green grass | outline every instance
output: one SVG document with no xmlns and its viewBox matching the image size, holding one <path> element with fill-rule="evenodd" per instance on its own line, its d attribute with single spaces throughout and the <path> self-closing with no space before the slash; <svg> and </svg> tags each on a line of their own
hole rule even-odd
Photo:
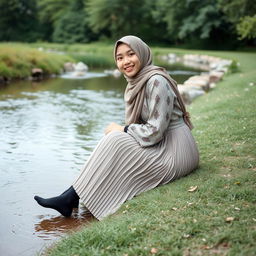
<svg viewBox="0 0 256 256">
<path fill-rule="evenodd" d="M 81 44 L 62 44 L 40 43 L 35 43 L 30 45 L 33 47 L 37 47 L 35 48 L 41 47 L 45 49 L 49 49 L 57 51 L 64 51 L 67 55 L 72 57 L 76 62 L 82 61 L 83 62 L 89 66 L 89 68 L 95 69 L 96 68 L 114 68 L 115 64 L 113 60 L 113 44 L 108 43 L 96 42 L 97 43 Z"/>
<path fill-rule="evenodd" d="M 47 254 L 54 256 L 81 255 L 121 255 L 180 255 L 184 256 L 193 255 L 255 255 L 256 247 L 256 146 L 256 121 L 256 53 L 251 53 L 174 50 L 179 53 L 195 53 L 208 54 L 233 59 L 240 63 L 240 72 L 227 74 L 216 88 L 197 100 L 189 107 L 195 127 L 193 133 L 199 146 L 201 160 L 199 169 L 192 174 L 169 184 L 144 193 L 125 203 L 117 213 L 100 222 L 96 221 L 85 227 L 80 231 L 57 243 Z M 188 192 L 189 186 L 199 186 L 195 192 Z M 158 52 L 169 52 L 168 49 L 157 49 Z M 225 219 L 229 217 L 235 218 L 229 222 Z M 255 83 L 251 87 L 250 83 Z"/>
<path fill-rule="evenodd" d="M 113 43 L 95 42 L 97 43 L 83 44 L 71 44 L 39 43 L 33 43 L 29 44 L 21 43 L 0 43 L 0 76 L 10 79 L 20 79 L 30 77 L 32 68 L 41 68 L 46 76 L 52 74 L 58 74 L 62 72 L 64 63 L 69 61 L 73 62 L 77 62 L 81 61 L 88 65 L 90 69 L 111 69 L 115 68 L 115 63 L 113 59 Z M 154 56 L 155 65 L 163 65 L 169 69 L 175 69 L 179 68 L 178 64 L 172 65 L 163 62 L 158 56 L 171 52 L 181 55 L 185 53 L 198 53 L 198 51 L 186 51 L 181 49 L 152 47 L 152 51 Z M 186 67 L 186 70 L 193 70 L 195 69 Z M 185 69 L 183 65 L 180 65 L 181 69 Z M 214 56 L 217 52 L 211 52 Z M 39 48 L 44 51 L 38 51 Z M 237 68 L 235 64 L 233 68 Z M 234 64 L 237 62 L 234 59 Z M 229 56 L 233 59 L 233 56 Z"/>
<path fill-rule="evenodd" d="M 30 47 L 28 44 L 14 43 L 0 43 L 0 76 L 10 79 L 21 79 L 29 77 L 33 68 L 41 68 L 45 76 L 52 74 L 57 74 L 61 73 L 63 68 L 63 64 L 68 61 L 72 61 L 73 59 L 65 55 L 61 55 L 57 54 L 42 52 Z"/>
</svg>

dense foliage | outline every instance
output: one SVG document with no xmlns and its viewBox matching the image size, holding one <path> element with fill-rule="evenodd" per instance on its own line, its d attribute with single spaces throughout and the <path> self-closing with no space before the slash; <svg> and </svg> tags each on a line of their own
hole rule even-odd
<svg viewBox="0 0 256 256">
<path fill-rule="evenodd" d="M 52 42 L 69 43 L 81 43 L 95 41 L 103 38 L 110 39 L 114 39 L 127 34 L 132 34 L 137 35 L 150 42 L 163 43 L 194 47 L 213 48 L 232 48 L 243 45 L 256 45 L 256 39 L 255 25 L 256 21 L 256 6 L 253 1 L 247 0 L 169 0 L 128 0 L 124 2 L 119 0 L 0 0 L 0 41 L 33 41 L 40 40 Z"/>
</svg>

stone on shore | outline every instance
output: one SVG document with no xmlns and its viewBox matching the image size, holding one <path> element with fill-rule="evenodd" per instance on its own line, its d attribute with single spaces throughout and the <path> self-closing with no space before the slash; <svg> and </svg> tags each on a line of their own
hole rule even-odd
<svg viewBox="0 0 256 256">
<path fill-rule="evenodd" d="M 224 75 L 224 73 L 222 72 L 213 70 L 212 72 L 211 70 L 209 74 L 210 78 L 210 83 L 215 83 L 221 80 Z"/>
<path fill-rule="evenodd" d="M 178 89 L 186 105 L 187 104 L 191 104 L 194 99 L 200 96 L 205 94 L 205 91 L 203 90 L 199 87 L 190 85 L 186 85 L 178 84 Z"/>
<path fill-rule="evenodd" d="M 210 86 L 210 76 L 208 75 L 203 75 L 199 76 L 193 76 L 189 78 L 189 79 L 184 82 L 184 85 L 191 86 L 199 87 L 200 88 L 205 91 L 208 91 L 210 87 L 209 84 Z"/>
<path fill-rule="evenodd" d="M 43 79 L 43 70 L 40 68 L 34 68 L 31 70 L 31 74 L 32 80 L 37 81 L 39 81 Z"/>
<path fill-rule="evenodd" d="M 162 59 L 172 63 L 179 61 L 185 65 L 195 68 L 198 68 L 207 72 L 202 73 L 201 75 L 193 76 L 186 80 L 183 85 L 178 84 L 178 88 L 186 104 L 190 104 L 195 98 L 204 94 L 209 90 L 216 87 L 216 83 L 221 80 L 224 75 L 228 70 L 229 66 L 232 64 L 232 60 L 222 59 L 218 57 L 210 56 L 206 55 L 190 54 L 186 54 L 181 57 L 179 57 L 175 54 L 170 53 L 170 54 L 165 55 Z"/>
</svg>

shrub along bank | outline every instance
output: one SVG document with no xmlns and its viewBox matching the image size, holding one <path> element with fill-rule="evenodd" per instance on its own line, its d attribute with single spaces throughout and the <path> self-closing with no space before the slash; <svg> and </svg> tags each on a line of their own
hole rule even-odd
<svg viewBox="0 0 256 256">
<path fill-rule="evenodd" d="M 106 69 L 115 68 L 115 64 L 113 58 L 113 43 L 105 43 L 97 42 L 99 43 L 83 44 L 62 44 L 40 43 L 23 44 L 21 43 L 0 43 L 0 83 L 17 79 L 25 79 L 34 75 L 39 69 L 43 78 L 54 74 L 60 74 L 63 70 L 64 62 L 83 62 L 91 69 Z M 172 69 L 173 65 L 163 62 L 158 56 L 167 54 L 171 52 L 181 55 L 185 53 L 190 53 L 194 51 L 187 51 L 176 49 L 172 49 L 153 47 L 152 49 L 154 56 L 154 61 L 156 65 L 165 65 L 165 68 Z M 185 67 L 182 65 L 181 69 Z"/>
<path fill-rule="evenodd" d="M 256 105 L 255 97 L 256 93 L 256 53 L 191 51 L 174 50 L 178 53 L 193 53 L 213 55 L 225 58 L 236 59 L 240 64 L 240 72 L 227 74 L 214 90 L 199 98 L 189 107 L 195 127 L 193 132 L 199 146 L 201 159 L 199 169 L 192 174 L 179 180 L 140 195 L 124 204 L 118 212 L 100 222 L 96 221 L 56 244 L 56 246 L 48 251 L 48 254 L 56 256 L 65 255 L 184 255 L 255 255 L 256 247 L 255 243 L 256 237 L 256 197 L 255 190 L 256 172 L 255 125 L 256 117 L 255 113 Z M 157 49 L 162 52 L 172 52 L 173 49 L 166 50 Z"/>
<path fill-rule="evenodd" d="M 41 75 L 44 77 L 49 76 L 53 74 L 58 74 L 62 72 L 63 68 L 63 64 L 68 61 L 73 61 L 72 58 L 65 55 L 43 52 L 29 46 L 25 44 L 12 43 L 6 44 L 0 43 L 0 82 L 5 82 L 16 79 L 25 79 L 31 77 L 36 70 L 40 70 Z"/>
</svg>

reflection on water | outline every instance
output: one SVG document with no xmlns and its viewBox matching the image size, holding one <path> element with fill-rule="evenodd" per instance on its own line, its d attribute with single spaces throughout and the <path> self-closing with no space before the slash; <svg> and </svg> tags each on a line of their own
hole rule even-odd
<svg viewBox="0 0 256 256">
<path fill-rule="evenodd" d="M 70 79 L 86 79 L 98 77 L 103 77 L 108 76 L 104 73 L 87 72 L 82 73 L 80 72 L 76 73 L 78 72 L 68 72 L 63 74 L 62 73 L 61 78 Z"/>
<path fill-rule="evenodd" d="M 70 218 L 63 218 L 54 210 L 41 207 L 32 199 L 35 194 L 45 197 L 50 197 L 58 195 L 68 188 L 79 173 L 81 168 L 97 143 L 103 135 L 104 128 L 111 121 L 123 124 L 124 114 L 123 94 L 126 82 L 123 78 L 116 79 L 112 77 L 100 77 L 86 80 L 75 80 L 58 78 L 36 83 L 25 81 L 12 84 L 0 89 L 0 175 L 1 179 L 0 188 L 0 255 L 10 256 L 17 255 L 35 255 L 35 252 L 41 251 L 58 237 L 87 223 L 93 219 L 87 212 L 81 209 Z"/>
<path fill-rule="evenodd" d="M 53 235 L 54 236 L 60 236 L 71 231 L 75 231 L 87 224 L 88 224 L 93 221 L 97 221 L 86 209 L 80 210 L 78 212 L 78 209 L 74 209 L 72 216 L 72 218 L 66 218 L 62 216 L 51 215 L 45 216 L 46 215 L 41 215 L 37 216 L 38 220 L 38 221 L 35 225 L 35 230 L 37 237 L 41 238 L 45 240 L 52 240 Z"/>
<path fill-rule="evenodd" d="M 1 137 L 0 150 L 0 173 L 1 177 L 0 192 L 0 255 L 33 255 L 51 241 L 82 224 L 86 223 L 92 219 L 87 213 L 80 212 L 67 219 L 60 216 L 54 210 L 42 208 L 33 200 L 33 196 L 37 194 L 47 197 L 55 196 L 63 192 L 73 182 L 90 153 L 103 135 L 104 128 L 111 120 L 122 124 L 124 113 L 123 92 L 125 84 L 123 79 L 115 79 L 111 77 L 98 78 L 82 80 L 68 80 L 59 78 L 37 83 L 25 81 L 10 85 L 0 90 L 0 133 Z"/>
</svg>

